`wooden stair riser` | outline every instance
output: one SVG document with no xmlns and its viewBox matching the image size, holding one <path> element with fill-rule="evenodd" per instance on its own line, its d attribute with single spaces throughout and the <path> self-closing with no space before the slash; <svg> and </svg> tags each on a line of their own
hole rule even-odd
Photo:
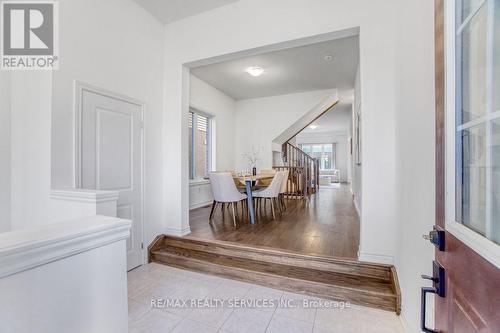
<svg viewBox="0 0 500 333">
<path fill-rule="evenodd" d="M 349 288 L 332 287 L 331 285 L 324 284 L 267 273 L 258 272 L 211 263 L 201 260 L 191 258 L 187 258 L 173 254 L 163 254 L 152 254 L 153 261 L 184 269 L 211 274 L 223 277 L 230 278 L 245 282 L 252 283 L 283 290 L 306 295 L 340 301 L 348 301 L 354 304 L 382 309 L 389 311 L 396 311 L 397 304 L 395 295 L 377 294 L 370 292 L 365 292 Z"/>
<path fill-rule="evenodd" d="M 209 253 L 177 248 L 169 248 L 156 252 L 159 255 L 163 254 L 176 255 L 182 257 L 209 262 L 209 263 L 265 273 L 284 276 L 314 282 L 347 286 L 353 289 L 371 289 L 373 291 L 384 287 L 386 294 L 393 294 L 391 284 L 382 280 L 336 273 L 321 270 L 307 269 L 295 266 L 276 264 L 253 260 L 249 260 L 227 256 L 214 255 Z"/>
<path fill-rule="evenodd" d="M 185 269 L 207 273 L 289 291 L 327 299 L 348 301 L 355 304 L 378 308 L 395 312 L 399 315 L 401 296 L 394 266 L 389 265 L 376 264 L 322 256 L 300 254 L 259 247 L 253 247 L 218 241 L 208 241 L 187 237 L 179 237 L 162 235 L 156 238 L 148 248 L 150 261 L 157 262 Z"/>
<path fill-rule="evenodd" d="M 201 241 L 184 238 L 179 239 L 168 237 L 163 240 L 163 247 L 176 247 L 191 250 L 201 251 L 224 256 L 229 256 L 266 262 L 274 264 L 292 265 L 298 267 L 328 271 L 358 276 L 358 275 L 377 278 L 391 283 L 391 267 L 387 265 L 379 265 L 367 263 L 362 263 L 349 260 L 339 260 L 332 258 L 327 258 L 311 256 L 261 250 L 254 251 L 248 248 L 240 248 L 236 246 Z"/>
</svg>

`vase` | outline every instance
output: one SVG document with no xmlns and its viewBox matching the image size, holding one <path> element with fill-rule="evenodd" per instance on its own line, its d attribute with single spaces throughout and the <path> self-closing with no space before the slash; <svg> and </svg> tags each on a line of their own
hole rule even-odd
<svg viewBox="0 0 500 333">
<path fill-rule="evenodd" d="M 257 171 L 256 167 L 253 167 L 252 169 L 252 173 L 254 176 L 257 175 Z"/>
</svg>

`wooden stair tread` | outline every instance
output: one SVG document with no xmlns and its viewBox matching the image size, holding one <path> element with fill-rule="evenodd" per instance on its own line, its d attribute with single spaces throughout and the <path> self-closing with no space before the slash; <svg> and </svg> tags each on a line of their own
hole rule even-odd
<svg viewBox="0 0 500 333">
<path fill-rule="evenodd" d="M 188 250 L 173 247 L 154 251 L 152 252 L 156 255 L 163 255 L 167 254 L 181 256 L 187 258 L 204 261 L 219 265 L 264 273 L 283 276 L 338 287 L 360 290 L 373 293 L 388 295 L 394 295 L 391 284 L 374 278 L 359 276 L 358 277 L 325 271 L 308 269 L 286 265 L 278 264 L 271 264 L 249 259 L 243 259 L 226 256 L 216 255 L 209 253 L 193 250 Z"/>
<path fill-rule="evenodd" d="M 210 241 L 187 237 L 179 237 L 162 235 L 157 237 L 153 243 L 148 247 L 150 261 L 190 270 L 212 274 L 224 277 L 322 298 L 349 301 L 355 304 L 383 309 L 400 313 L 400 301 L 401 297 L 395 269 L 392 265 L 375 264 L 345 259 L 294 253 L 273 249 L 247 246 L 228 242 Z"/>
</svg>

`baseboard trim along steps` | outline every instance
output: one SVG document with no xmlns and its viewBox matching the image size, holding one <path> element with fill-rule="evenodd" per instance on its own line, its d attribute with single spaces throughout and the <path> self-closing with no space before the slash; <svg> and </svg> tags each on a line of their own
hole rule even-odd
<svg viewBox="0 0 500 333">
<path fill-rule="evenodd" d="M 219 241 L 208 241 L 196 238 L 161 235 L 157 237 L 148 249 L 149 255 L 149 261 L 194 271 L 206 273 L 297 293 L 334 300 L 348 301 L 354 304 L 392 311 L 400 314 L 400 292 L 395 270 L 393 266 L 311 255 L 299 254 L 267 248 L 254 247 Z"/>
</svg>

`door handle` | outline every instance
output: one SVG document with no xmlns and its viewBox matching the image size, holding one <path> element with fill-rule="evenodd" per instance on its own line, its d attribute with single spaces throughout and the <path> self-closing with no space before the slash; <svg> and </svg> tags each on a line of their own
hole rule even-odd
<svg viewBox="0 0 500 333">
<path fill-rule="evenodd" d="M 437 261 L 433 261 L 433 276 L 422 275 L 421 277 L 424 279 L 431 280 L 433 283 L 433 287 L 421 287 L 421 331 L 428 333 L 436 333 L 441 331 L 431 329 L 426 327 L 426 306 L 427 294 L 430 293 L 434 294 L 440 297 L 445 297 L 445 269 Z"/>
<path fill-rule="evenodd" d="M 439 293 L 437 289 L 433 287 L 422 287 L 421 290 L 421 330 L 426 333 L 438 333 L 441 331 L 431 329 L 426 327 L 426 302 L 427 296 L 426 298 L 427 293 L 431 293 L 435 294 Z"/>
</svg>

